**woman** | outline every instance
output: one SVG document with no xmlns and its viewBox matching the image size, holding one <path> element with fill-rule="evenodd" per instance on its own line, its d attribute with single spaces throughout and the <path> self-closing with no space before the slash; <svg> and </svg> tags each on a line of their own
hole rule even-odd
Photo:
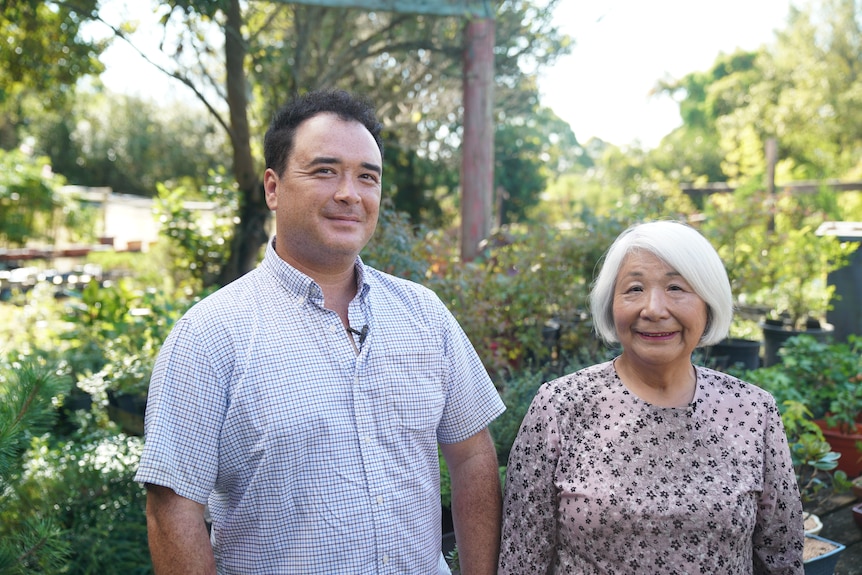
<svg viewBox="0 0 862 575">
<path fill-rule="evenodd" d="M 611 246 L 591 294 L 592 317 L 599 337 L 623 347 L 619 357 L 544 384 L 534 398 L 510 453 L 505 494 L 500 574 L 674 574 L 802 574 L 802 509 L 783 426 L 773 398 L 763 390 L 722 373 L 691 364 L 691 354 L 697 346 L 714 344 L 726 335 L 733 314 L 729 281 L 717 253 L 699 232 L 681 223 L 662 221 L 633 226 L 621 234 Z"/>
</svg>

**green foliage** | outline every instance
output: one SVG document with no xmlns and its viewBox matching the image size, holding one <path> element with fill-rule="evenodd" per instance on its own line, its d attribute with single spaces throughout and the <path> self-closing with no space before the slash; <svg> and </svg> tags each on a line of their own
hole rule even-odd
<svg viewBox="0 0 862 575">
<path fill-rule="evenodd" d="M 101 93 L 79 94 L 71 109 L 57 112 L 49 111 L 32 123 L 31 131 L 36 140 L 35 146 L 43 153 L 50 156 L 54 170 L 76 185 L 112 188 L 115 192 L 150 197 L 157 195 L 157 182 L 167 182 L 169 187 L 183 186 L 194 191 L 207 185 L 208 170 L 221 164 L 229 154 L 223 133 L 217 130 L 206 113 L 186 103 L 175 103 L 168 108 L 162 104 L 132 96 Z"/>
<path fill-rule="evenodd" d="M 760 79 L 760 73 L 755 64 L 757 53 L 738 51 L 731 54 L 719 54 L 710 70 L 706 72 L 693 72 L 674 82 L 659 82 L 656 90 L 678 98 L 683 125 L 666 136 L 651 156 L 657 168 L 676 181 L 693 182 L 699 180 L 714 182 L 725 181 L 726 177 L 722 169 L 723 156 L 719 143 L 718 120 L 746 103 L 751 85 Z"/>
<path fill-rule="evenodd" d="M 67 391 L 71 381 L 64 373 L 37 360 L 32 360 L 25 363 L 6 363 L 0 367 L 0 492 L 4 493 L 0 501 L 0 571 L 11 574 L 22 573 L 59 573 L 71 551 L 51 499 L 31 500 L 24 505 L 14 496 L 24 480 L 25 462 L 24 454 L 29 445 L 50 428 L 56 416 L 53 404 L 54 397 Z"/>
<path fill-rule="evenodd" d="M 862 339 L 850 335 L 848 342 L 828 343 L 821 342 L 808 335 L 798 335 L 788 339 L 779 352 L 782 358 L 780 363 L 748 372 L 744 379 L 769 391 L 780 405 L 788 401 L 803 404 L 816 420 L 825 418 L 832 425 L 851 424 L 862 411 L 862 364 Z"/>
<path fill-rule="evenodd" d="M 459 172 L 459 167 L 454 158 L 430 158 L 426 152 L 417 150 L 394 139 L 394 134 L 385 133 L 387 138 L 384 142 L 384 157 L 385 175 L 382 181 L 382 188 L 384 203 L 391 202 L 392 209 L 407 213 L 413 225 L 424 225 L 430 227 L 439 227 L 448 223 L 440 201 L 445 197 L 451 198 L 457 195 Z"/>
<path fill-rule="evenodd" d="M 106 47 L 104 43 L 87 38 L 80 31 L 85 22 L 94 12 L 98 4 L 97 0 L 80 0 L 72 7 L 65 2 L 47 2 L 43 0 L 15 0 L 0 3 L 0 28 L 3 32 L 3 41 L 0 45 L 0 139 L 0 148 L 9 149 L 17 147 L 25 138 L 34 113 L 64 107 L 71 98 L 76 82 L 87 75 L 101 72 L 103 67 L 98 58 L 100 52 Z"/>
<path fill-rule="evenodd" d="M 823 319 L 829 307 L 835 287 L 827 282 L 828 273 L 844 266 L 857 246 L 849 242 L 843 243 L 833 236 L 819 236 L 815 233 L 820 224 L 828 220 L 840 219 L 834 208 L 831 195 L 827 192 L 815 196 L 801 197 L 785 192 L 771 201 L 775 229 L 762 248 L 761 255 L 767 262 L 766 273 L 767 283 L 760 294 L 752 294 L 752 300 L 770 304 L 772 318 L 783 318 L 792 326 L 800 328 L 807 318 Z"/>
<path fill-rule="evenodd" d="M 815 506 L 827 498 L 836 489 L 844 489 L 849 485 L 846 475 L 843 471 L 835 471 L 841 454 L 834 452 L 826 440 L 821 429 L 811 419 L 811 412 L 801 401 L 787 400 L 782 405 L 782 420 L 788 440 L 792 462 L 803 504 L 807 506 Z"/>
<path fill-rule="evenodd" d="M 533 106 L 523 114 L 510 112 L 502 117 L 496 126 L 494 159 L 495 193 L 503 196 L 498 199 L 499 219 L 501 224 L 524 222 L 530 209 L 537 204 L 551 176 L 564 172 L 583 158 L 583 151 L 569 125 L 561 120 L 548 108 Z"/>
<path fill-rule="evenodd" d="M 151 363 L 159 346 L 167 335 L 174 322 L 185 309 L 182 301 L 172 301 L 159 291 L 138 289 L 129 278 L 123 278 L 117 282 L 104 285 L 92 280 L 78 298 L 67 302 L 65 319 L 70 327 L 60 338 L 65 343 L 66 359 L 78 375 L 107 369 L 113 383 L 112 390 L 128 392 L 146 390 L 148 384 L 147 369 L 138 362 Z"/>
<path fill-rule="evenodd" d="M 142 448 L 142 439 L 119 433 L 108 404 L 109 395 L 124 393 L 145 394 L 157 349 L 177 317 L 190 305 L 182 298 L 173 299 L 158 291 L 138 289 L 129 278 L 102 287 L 92 281 L 82 293 L 64 300 L 66 315 L 49 354 L 64 357 L 65 373 L 71 373 L 78 378 L 78 386 L 70 389 L 68 376 L 63 387 L 44 392 L 41 402 L 47 407 L 44 423 L 27 422 L 31 429 L 17 449 L 20 456 L 11 475 L 2 474 L 4 497 L 0 506 L 0 548 L 7 540 L 18 548 L 0 555 L 3 566 L 9 557 L 23 557 L 20 572 L 47 573 L 102 574 L 151 573 L 144 515 L 145 490 L 132 480 Z M 0 397 L 0 424 L 7 421 L 6 410 L 22 402 L 9 399 L 17 396 L 10 391 L 8 397 Z M 61 550 L 60 560 L 49 566 L 43 554 L 55 547 Z M 0 382 L 0 393 L 5 391 L 13 370 L 6 369 Z M 27 555 L 26 541 L 38 541 L 40 552 Z M 79 406 L 72 403 L 83 394 L 91 400 Z M 38 532 L 24 529 L 28 525 L 42 526 Z M 33 348 L 45 344 L 40 340 Z"/>
<path fill-rule="evenodd" d="M 582 347 L 592 349 L 599 344 L 592 335 L 590 324 L 585 321 L 589 288 L 597 261 L 620 230 L 616 221 L 585 220 L 578 228 L 566 231 L 544 226 L 502 229 L 486 247 L 481 257 L 472 262 L 456 262 L 445 242 L 445 236 L 428 236 L 428 242 L 440 242 L 425 247 L 433 258 L 425 284 L 434 289 L 460 322 L 492 376 L 498 378 L 513 370 L 517 371 L 532 362 L 543 363 L 553 358 L 563 362 L 576 350 Z M 554 343 L 557 326 L 560 340 Z"/>
<path fill-rule="evenodd" d="M 760 306 L 768 310 L 769 316 L 797 329 L 802 329 L 808 319 L 823 320 L 830 306 L 835 287 L 827 282 L 829 272 L 844 267 L 857 245 L 840 241 L 833 236 L 817 236 L 816 230 L 823 221 L 844 219 L 834 194 L 827 190 L 815 195 L 795 195 L 787 191 L 772 196 L 752 184 L 738 188 L 733 194 L 714 194 L 708 198 L 704 211 L 703 233 L 717 250 L 725 265 L 735 295 L 743 304 Z"/>
<path fill-rule="evenodd" d="M 0 149 L 0 236 L 5 242 L 14 246 L 22 246 L 32 239 L 49 239 L 54 231 L 54 212 L 61 204 L 57 194 L 61 180 L 53 175 L 45 158 L 33 158 L 19 150 L 7 152 Z"/>
<path fill-rule="evenodd" d="M 3 2 L 0 11 L 0 26 L 4 31 L 4 41 L 0 50 L 0 79 L 5 88 L 3 96 L 8 96 L 11 87 L 20 84 L 46 95 L 53 91 L 60 92 L 63 87 L 68 88 L 83 76 L 101 71 L 102 67 L 97 58 L 100 51 L 105 48 L 104 44 L 84 39 L 80 29 L 84 22 L 93 15 L 98 5 L 96 0 L 81 0 L 74 8 L 65 4 L 33 0 L 20 0 L 12 2 Z"/>
<path fill-rule="evenodd" d="M 25 508 L 46 500 L 51 502 L 71 553 L 65 568 L 53 572 L 83 575 L 93 573 L 117 575 L 151 573 L 146 530 L 144 487 L 132 481 L 143 446 L 142 440 L 105 430 L 96 429 L 91 431 L 83 430 L 68 441 L 57 442 L 54 438 L 46 437 L 34 442 L 30 450 L 26 470 L 15 492 L 16 503 Z"/>
<path fill-rule="evenodd" d="M 361 257 L 365 263 L 381 271 L 416 282 L 422 283 L 425 277 L 428 265 L 419 247 L 420 241 L 405 212 L 396 211 L 391 200 L 385 197 L 380 208 L 377 227 L 374 235 L 362 252 Z"/>
<path fill-rule="evenodd" d="M 162 184 L 158 184 L 157 212 L 161 226 L 160 233 L 170 244 L 170 253 L 173 259 L 172 269 L 177 276 L 176 285 L 197 288 L 214 286 L 229 255 L 228 247 L 233 233 L 239 198 L 236 183 L 229 180 L 223 172 L 210 172 L 208 184 L 199 190 L 192 190 L 184 186 L 170 188 Z M 188 201 L 201 196 L 206 200 L 207 204 L 198 204 L 194 210 Z"/>
<path fill-rule="evenodd" d="M 717 251 L 725 267 L 734 295 L 755 293 L 762 289 L 769 273 L 766 268 L 769 264 L 768 260 L 762 257 L 763 250 L 767 245 L 768 217 L 763 210 L 768 204 L 766 193 L 754 186 L 744 186 L 737 189 L 731 194 L 712 194 L 706 199 L 703 213 L 705 218 L 700 230 Z"/>
</svg>

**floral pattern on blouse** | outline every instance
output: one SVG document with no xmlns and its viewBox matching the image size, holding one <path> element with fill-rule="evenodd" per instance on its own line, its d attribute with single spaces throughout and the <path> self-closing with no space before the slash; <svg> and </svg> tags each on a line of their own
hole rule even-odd
<svg viewBox="0 0 862 575">
<path fill-rule="evenodd" d="M 802 574 L 802 507 L 783 426 L 774 399 L 765 391 L 723 373 L 697 366 L 697 385 L 693 401 L 684 408 L 662 408 L 651 405 L 626 390 L 610 361 L 543 384 L 534 398 L 510 452 L 504 501 L 500 575 L 513 574 L 781 574 Z"/>
</svg>

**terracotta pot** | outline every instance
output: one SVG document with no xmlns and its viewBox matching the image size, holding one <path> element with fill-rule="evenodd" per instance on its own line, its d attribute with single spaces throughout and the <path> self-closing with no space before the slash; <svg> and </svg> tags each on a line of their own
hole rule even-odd
<svg viewBox="0 0 862 575">
<path fill-rule="evenodd" d="M 862 452 L 856 446 L 856 442 L 862 442 L 862 424 L 856 424 L 856 432 L 851 434 L 845 433 L 835 428 L 829 428 L 824 420 L 816 420 L 815 422 L 821 429 L 832 450 L 841 454 L 838 464 L 837 469 L 845 472 L 849 478 L 854 478 L 862 475 Z"/>
</svg>

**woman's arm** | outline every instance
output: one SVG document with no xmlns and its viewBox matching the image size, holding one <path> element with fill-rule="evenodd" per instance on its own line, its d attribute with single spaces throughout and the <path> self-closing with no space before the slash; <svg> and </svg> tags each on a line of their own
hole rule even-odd
<svg viewBox="0 0 862 575">
<path fill-rule="evenodd" d="M 554 561 L 557 538 L 557 524 L 556 520 L 558 501 L 555 479 L 556 464 L 560 450 L 560 441 L 556 411 L 551 401 L 553 391 L 548 384 L 541 387 L 529 409 L 510 452 L 505 487 L 501 549 L 498 574 L 502 575 L 532 573 L 540 574 L 547 573 Z"/>
<path fill-rule="evenodd" d="M 803 573 L 802 556 L 804 535 L 803 529 L 802 506 L 785 432 L 774 400 L 770 397 L 764 419 L 764 444 L 763 489 L 759 496 L 757 518 L 753 538 L 754 572 L 758 574 L 779 575 L 797 575 Z"/>
</svg>

